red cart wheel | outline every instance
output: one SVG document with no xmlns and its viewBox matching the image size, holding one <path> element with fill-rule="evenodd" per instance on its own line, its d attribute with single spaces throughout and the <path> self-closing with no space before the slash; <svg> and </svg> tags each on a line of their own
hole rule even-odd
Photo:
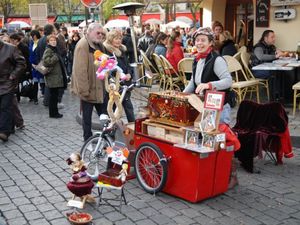
<svg viewBox="0 0 300 225">
<path fill-rule="evenodd" d="M 152 194 L 159 192 L 164 188 L 167 178 L 167 163 L 165 158 L 159 148 L 155 145 L 151 143 L 144 143 L 139 146 L 135 155 L 135 171 L 138 181 L 145 191 Z"/>
</svg>

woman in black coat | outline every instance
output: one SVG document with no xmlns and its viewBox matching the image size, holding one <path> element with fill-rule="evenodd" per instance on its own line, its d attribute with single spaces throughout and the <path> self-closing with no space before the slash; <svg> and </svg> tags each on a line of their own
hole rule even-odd
<svg viewBox="0 0 300 225">
<path fill-rule="evenodd" d="M 235 44 L 233 40 L 233 38 L 229 31 L 224 31 L 219 35 L 219 39 L 222 45 L 221 46 L 220 51 L 220 55 L 228 55 L 232 56 L 236 54 L 237 52 L 237 48 L 236 50 Z"/>
<path fill-rule="evenodd" d="M 126 52 L 126 48 L 122 43 L 122 35 L 121 31 L 117 30 L 112 30 L 106 35 L 106 40 L 103 44 L 107 52 L 106 53 L 111 56 L 114 54 L 117 57 L 118 65 L 123 71 L 123 72 L 126 76 L 126 80 L 124 82 L 125 85 L 129 86 L 131 83 L 133 72 L 133 71 L 129 63 Z M 129 90 L 127 92 L 122 103 L 128 122 L 134 122 L 135 120 L 134 111 L 132 103 L 130 98 L 131 94 Z"/>
</svg>

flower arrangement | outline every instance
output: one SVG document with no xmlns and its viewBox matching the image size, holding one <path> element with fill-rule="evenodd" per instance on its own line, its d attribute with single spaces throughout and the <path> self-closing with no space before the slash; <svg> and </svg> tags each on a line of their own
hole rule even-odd
<svg viewBox="0 0 300 225">
<path fill-rule="evenodd" d="M 110 57 L 99 50 L 96 50 L 94 53 L 94 64 L 99 67 L 98 68 L 96 74 L 97 78 L 104 80 L 105 78 L 105 76 L 109 71 L 116 70 L 120 73 L 121 76 L 120 77 L 121 80 L 125 80 L 126 79 L 126 75 L 124 74 L 122 69 L 118 66 L 118 63 L 115 55 Z"/>
</svg>

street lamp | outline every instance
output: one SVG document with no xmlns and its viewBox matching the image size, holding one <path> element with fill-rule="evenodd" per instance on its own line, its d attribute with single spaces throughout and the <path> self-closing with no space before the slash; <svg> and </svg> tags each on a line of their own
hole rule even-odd
<svg viewBox="0 0 300 225">
<path fill-rule="evenodd" d="M 113 7 L 113 9 L 120 10 L 124 10 L 124 13 L 128 16 L 129 24 L 131 32 L 131 36 L 133 45 L 134 53 L 135 63 L 130 65 L 135 68 L 134 77 L 135 75 L 134 80 L 137 80 L 140 76 L 140 72 L 142 69 L 142 64 L 138 63 L 137 50 L 136 39 L 134 29 L 134 15 L 136 15 L 136 10 L 140 8 L 144 8 L 145 5 L 141 3 L 135 2 L 127 2 L 129 3 L 125 3 L 119 4 Z"/>
</svg>

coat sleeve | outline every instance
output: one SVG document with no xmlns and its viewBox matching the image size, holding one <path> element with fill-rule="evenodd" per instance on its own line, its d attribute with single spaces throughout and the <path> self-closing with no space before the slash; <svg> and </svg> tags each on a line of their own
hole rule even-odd
<svg viewBox="0 0 300 225">
<path fill-rule="evenodd" d="M 82 45 L 77 45 L 74 52 L 73 67 L 73 75 L 75 80 L 76 80 L 78 92 L 79 95 L 84 97 L 89 96 L 89 73 L 88 68 L 90 63 L 89 62 L 89 51 Z"/>
<path fill-rule="evenodd" d="M 59 59 L 56 53 L 51 50 L 52 49 L 47 48 L 44 53 L 43 58 L 44 66 L 47 67 L 53 67 L 59 60 Z"/>
<path fill-rule="evenodd" d="M 11 73 L 10 76 L 11 79 L 17 79 L 23 74 L 26 69 L 26 63 L 25 59 L 17 48 L 14 47 L 13 53 L 12 56 L 12 60 L 15 64 L 15 68 L 14 69 Z"/>
</svg>

